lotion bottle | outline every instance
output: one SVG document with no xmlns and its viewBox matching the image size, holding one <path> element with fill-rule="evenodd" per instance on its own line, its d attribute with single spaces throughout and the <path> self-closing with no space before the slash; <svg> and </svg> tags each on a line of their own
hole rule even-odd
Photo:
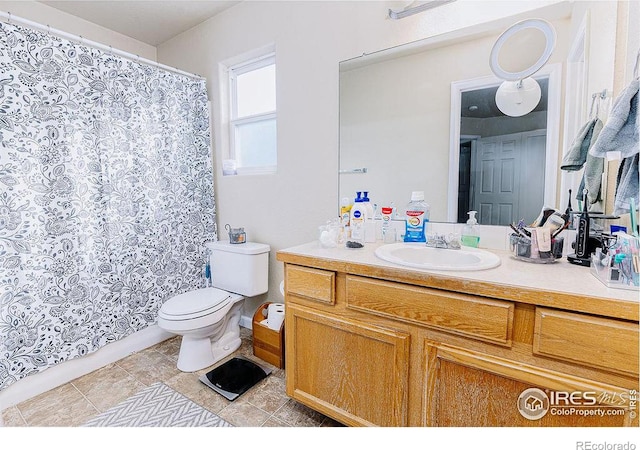
<svg viewBox="0 0 640 450">
<path fill-rule="evenodd" d="M 351 240 L 356 242 L 363 243 L 365 242 L 365 222 L 367 218 L 367 209 L 361 196 L 361 192 L 357 192 L 357 196 L 355 199 L 350 211 L 350 222 Z"/>
</svg>

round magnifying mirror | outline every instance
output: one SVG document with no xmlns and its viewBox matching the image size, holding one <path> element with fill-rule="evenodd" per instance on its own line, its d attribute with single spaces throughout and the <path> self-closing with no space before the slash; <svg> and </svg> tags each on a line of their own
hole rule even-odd
<svg viewBox="0 0 640 450">
<path fill-rule="evenodd" d="M 490 60 L 491 69 L 497 77 L 507 81 L 518 81 L 531 76 L 547 63 L 554 49 L 556 40 L 556 33 L 551 24 L 541 19 L 529 19 L 514 24 L 499 36 L 491 51 Z"/>
</svg>

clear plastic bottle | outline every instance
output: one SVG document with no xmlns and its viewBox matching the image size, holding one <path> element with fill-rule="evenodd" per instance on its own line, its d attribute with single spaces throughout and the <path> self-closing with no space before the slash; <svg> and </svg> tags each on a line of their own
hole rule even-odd
<svg viewBox="0 0 640 450">
<path fill-rule="evenodd" d="M 368 196 L 368 191 L 364 191 L 364 196 L 363 194 L 362 200 L 365 204 L 365 206 L 367 209 L 367 219 L 369 219 L 373 220 L 374 218 L 375 210 L 373 204 Z"/>
<path fill-rule="evenodd" d="M 404 239 L 405 242 L 426 242 L 426 226 L 429 221 L 430 213 L 430 207 L 424 200 L 424 191 L 413 191 L 411 197 L 411 201 L 408 203 L 406 211 L 406 229 Z"/>
<path fill-rule="evenodd" d="M 375 213 L 375 208 L 368 196 L 368 191 L 364 191 L 364 195 L 362 200 L 366 210 L 364 228 L 364 238 L 365 242 L 372 243 L 376 241 L 376 228 L 374 219 Z"/>
<path fill-rule="evenodd" d="M 476 215 L 477 211 L 469 211 L 467 214 L 470 216 L 462 230 L 461 237 L 461 241 L 462 245 L 470 247 L 478 247 L 480 238 L 478 230 L 477 223 Z"/>
<path fill-rule="evenodd" d="M 351 201 L 349 197 L 345 197 L 341 199 L 341 204 L 340 213 L 341 223 L 343 227 L 349 227 L 350 223 L 350 212 L 352 205 Z"/>
<path fill-rule="evenodd" d="M 382 207 L 381 212 L 382 212 L 381 229 L 381 235 L 383 242 L 388 243 L 392 243 L 396 241 L 396 231 L 393 225 L 392 221 L 393 207 Z"/>
</svg>

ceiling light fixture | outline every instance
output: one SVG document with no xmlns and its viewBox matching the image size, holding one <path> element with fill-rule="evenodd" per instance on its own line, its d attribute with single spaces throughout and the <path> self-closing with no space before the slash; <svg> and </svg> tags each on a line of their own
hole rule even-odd
<svg viewBox="0 0 640 450">
<path fill-rule="evenodd" d="M 423 3 L 419 2 L 413 2 L 400 11 L 394 11 L 390 9 L 388 11 L 388 15 L 390 18 L 395 20 L 404 18 L 417 13 L 441 6 L 445 4 L 450 3 L 457 0 L 430 0 Z M 421 3 L 413 7 L 412 5 L 416 3 Z"/>
</svg>

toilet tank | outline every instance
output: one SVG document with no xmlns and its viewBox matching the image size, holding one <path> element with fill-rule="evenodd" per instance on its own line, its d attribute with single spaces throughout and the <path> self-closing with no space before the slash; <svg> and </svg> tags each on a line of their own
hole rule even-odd
<svg viewBox="0 0 640 450">
<path fill-rule="evenodd" d="M 247 242 L 240 244 L 232 244 L 227 241 L 217 241 L 205 244 L 211 250 L 210 263 L 213 287 L 250 297 L 265 293 L 268 289 L 269 245 L 252 242 Z"/>
</svg>

